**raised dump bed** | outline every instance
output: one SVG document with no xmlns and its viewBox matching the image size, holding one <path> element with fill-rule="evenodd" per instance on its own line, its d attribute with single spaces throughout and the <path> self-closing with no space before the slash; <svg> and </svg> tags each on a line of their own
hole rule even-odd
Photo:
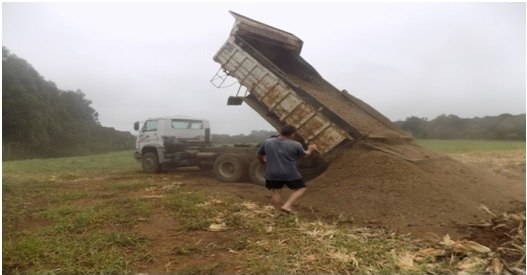
<svg viewBox="0 0 527 275">
<path fill-rule="evenodd" d="M 298 133 L 305 143 L 316 143 L 322 156 L 328 160 L 339 154 L 337 148 L 358 140 L 371 139 L 378 139 L 392 141 L 411 140 L 410 136 L 400 130 L 388 119 L 367 104 L 349 94 L 345 90 L 340 91 L 323 79 L 317 71 L 299 56 L 304 42 L 294 35 L 235 13 L 230 12 L 236 19 L 232 30 L 228 39 L 214 57 L 226 74 L 237 79 L 240 84 L 247 88 L 247 92 L 242 96 L 230 97 L 228 103 L 232 105 L 247 103 L 274 127 L 279 128 L 285 124 L 290 124 L 298 128 Z"/>
</svg>

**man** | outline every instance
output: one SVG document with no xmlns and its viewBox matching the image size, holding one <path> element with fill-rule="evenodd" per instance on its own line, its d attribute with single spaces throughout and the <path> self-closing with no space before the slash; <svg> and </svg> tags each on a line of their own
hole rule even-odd
<svg viewBox="0 0 527 275">
<path fill-rule="evenodd" d="M 272 203 L 276 210 L 288 213 L 292 213 L 292 207 L 297 200 L 303 195 L 306 190 L 306 186 L 297 167 L 297 160 L 305 156 L 312 154 L 314 150 L 317 150 L 317 145 L 313 144 L 309 145 L 306 151 L 300 143 L 292 139 L 293 136 L 296 132 L 296 128 L 290 125 L 286 125 L 280 129 L 280 136 L 265 140 L 258 150 L 257 155 L 260 162 L 265 166 L 266 170 L 265 176 L 266 180 L 266 187 L 272 191 Z M 281 206 L 281 192 L 284 185 L 293 191 L 285 203 Z"/>
</svg>

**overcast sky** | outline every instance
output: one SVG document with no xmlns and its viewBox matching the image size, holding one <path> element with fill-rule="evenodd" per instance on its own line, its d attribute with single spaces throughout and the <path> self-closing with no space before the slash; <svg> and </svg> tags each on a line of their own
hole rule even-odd
<svg viewBox="0 0 527 275">
<path fill-rule="evenodd" d="M 266 4 L 250 3 L 112 3 L 4 3 L 2 7 L 2 43 L 13 53 L 29 62 L 47 80 L 53 81 L 62 90 L 81 90 L 92 103 L 103 126 L 133 132 L 133 122 L 156 116 L 185 115 L 209 119 L 214 133 L 247 134 L 252 130 L 272 130 L 271 126 L 248 106 L 226 106 L 227 97 L 236 93 L 237 86 L 219 90 L 209 82 L 221 66 L 211 59 L 228 37 L 235 19 L 227 11 L 233 11 L 294 34 L 305 42 L 301 55 L 327 80 L 339 89 L 344 89 L 372 106 L 392 120 L 403 120 L 410 116 L 433 118 L 441 114 L 453 114 L 466 118 L 507 113 L 517 114 L 525 112 L 526 95 L 526 32 L 525 3 L 382 3 L 372 4 L 350 3 L 327 4 L 317 3 Z"/>
</svg>

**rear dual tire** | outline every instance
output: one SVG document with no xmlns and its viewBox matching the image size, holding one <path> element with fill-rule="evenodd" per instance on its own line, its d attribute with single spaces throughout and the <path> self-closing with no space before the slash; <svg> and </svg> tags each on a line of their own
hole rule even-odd
<svg viewBox="0 0 527 275">
<path fill-rule="evenodd" d="M 252 182 L 256 184 L 261 186 L 265 186 L 265 166 L 261 164 L 259 160 L 253 160 L 250 165 L 249 168 L 249 175 Z"/>
<path fill-rule="evenodd" d="M 216 178 L 224 182 L 238 182 L 246 180 L 248 177 L 248 167 L 247 160 L 243 156 L 235 154 L 229 153 L 220 155 L 214 162 L 213 169 Z"/>
</svg>

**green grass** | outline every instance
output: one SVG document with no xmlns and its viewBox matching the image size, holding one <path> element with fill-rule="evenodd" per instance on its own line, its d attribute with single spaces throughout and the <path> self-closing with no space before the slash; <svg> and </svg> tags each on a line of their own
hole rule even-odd
<svg viewBox="0 0 527 275">
<path fill-rule="evenodd" d="M 153 185 L 144 181 L 150 176 L 136 172 L 140 170 L 129 152 L 115 152 L 106 154 L 78 157 L 13 161 L 3 162 L 2 189 L 3 261 L 2 270 L 10 274 L 44 273 L 55 274 L 81 274 L 108 273 L 121 274 L 132 273 L 134 263 L 151 261 L 147 248 L 150 241 L 147 237 L 132 230 L 140 219 L 145 219 L 151 215 L 152 207 L 149 201 L 139 198 L 127 197 L 125 193 Z M 104 194 L 118 193 L 105 199 Z M 130 181 L 130 175 L 136 175 L 134 181 Z M 119 176 L 126 180 L 118 180 Z"/>
<path fill-rule="evenodd" d="M 268 207 L 242 201 L 237 197 L 203 191 L 203 186 L 191 186 L 195 179 L 186 177 L 184 173 L 153 175 L 141 173 L 139 164 L 133 159 L 131 152 L 117 152 L 100 155 L 42 160 L 31 160 L 3 162 L 2 189 L 3 239 L 2 270 L 8 274 L 135 274 L 140 268 L 157 262 L 155 240 L 137 230 L 138 226 L 147 224 L 155 212 L 171 218 L 169 237 L 177 236 L 179 242 L 166 252 L 174 263 L 191 259 L 193 264 L 169 271 L 173 274 L 204 274 L 233 273 L 231 262 L 236 264 L 236 272 L 244 274 L 395 274 L 413 273 L 399 267 L 398 261 L 404 253 L 416 253 L 420 248 L 432 246 L 447 249 L 441 246 L 384 230 L 369 228 L 359 228 L 346 222 L 308 221 L 294 215 L 273 218 L 273 210 Z M 525 142 L 452 141 L 418 140 L 417 143 L 429 148 L 447 153 L 484 152 L 517 150 L 525 150 Z M 456 252 L 448 256 L 414 261 L 415 267 L 423 273 L 448 274 L 457 272 L 456 263 L 466 255 Z M 226 232 L 208 232 L 210 224 L 225 224 Z"/>
<path fill-rule="evenodd" d="M 145 246 L 148 240 L 143 236 L 127 232 L 91 232 L 84 234 L 56 234 L 43 230 L 38 233 L 29 235 L 15 239 L 8 238 L 3 240 L 3 271 L 10 274 L 46 273 L 53 274 L 92 274 L 96 273 L 107 274 L 111 273 L 118 274 L 131 273 L 131 265 L 135 262 L 149 261 L 149 254 Z"/>
<path fill-rule="evenodd" d="M 181 192 L 178 190 L 171 193 L 165 203 L 173 216 L 178 218 L 179 225 L 179 229 L 184 231 L 195 230 L 206 230 L 210 223 L 210 218 L 212 220 L 215 208 L 201 207 L 209 198 L 204 192 Z"/>
<path fill-rule="evenodd" d="M 19 160 L 15 161 L 3 161 L 3 173 L 8 174 L 15 172 L 20 173 L 27 173 L 36 174 L 45 173 L 46 175 L 53 176 L 53 173 L 58 173 L 65 179 L 73 179 L 84 173 L 89 173 L 96 171 L 101 173 L 120 172 L 124 170 L 137 169 L 138 165 L 136 161 L 133 157 L 133 151 L 120 151 L 109 153 L 77 157 L 56 158 L 44 159 Z"/>
<path fill-rule="evenodd" d="M 497 141 L 475 140 L 435 140 L 421 139 L 419 140 L 415 140 L 416 143 L 424 147 L 437 151 L 444 153 L 459 153 L 482 152 L 511 151 L 516 150 L 525 150 L 525 141 Z"/>
</svg>

